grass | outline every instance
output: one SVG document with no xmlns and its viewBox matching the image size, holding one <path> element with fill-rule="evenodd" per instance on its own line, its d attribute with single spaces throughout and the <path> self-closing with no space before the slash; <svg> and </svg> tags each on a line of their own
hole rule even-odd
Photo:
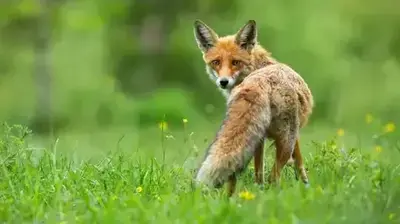
<svg viewBox="0 0 400 224">
<path fill-rule="evenodd" d="M 162 144 L 157 157 L 143 150 L 109 150 L 108 154 L 92 159 L 86 158 L 82 159 L 67 153 L 61 153 L 58 149 L 59 140 L 46 149 L 34 148 L 30 130 L 20 126 L 9 126 L 5 124 L 2 128 L 0 142 L 1 173 L 0 178 L 0 221 L 10 223 L 251 223 L 398 223 L 400 219 L 400 168 L 398 164 L 399 152 L 391 139 L 382 135 L 379 141 L 381 145 L 374 150 L 366 150 L 350 147 L 343 138 L 335 137 L 325 140 L 314 141 L 307 137 L 308 154 L 303 152 L 311 183 L 311 187 L 306 190 L 300 181 L 295 181 L 293 171 L 290 167 L 285 168 L 280 188 L 255 186 L 253 179 L 254 171 L 251 164 L 244 174 L 240 177 L 236 193 L 233 198 L 227 199 L 223 190 L 196 189 L 192 182 L 192 169 L 203 156 L 202 149 L 196 149 L 189 137 L 179 144 L 194 148 L 189 154 L 177 150 L 173 156 L 171 150 L 165 148 L 166 142 Z M 272 162 L 273 150 L 269 150 L 266 156 L 266 172 L 268 173 Z M 155 141 L 165 141 L 173 137 L 168 133 L 163 133 L 162 139 L 157 137 Z M 337 133 L 342 135 L 349 134 L 342 130 Z M 167 155 L 164 161 L 162 151 Z"/>
</svg>

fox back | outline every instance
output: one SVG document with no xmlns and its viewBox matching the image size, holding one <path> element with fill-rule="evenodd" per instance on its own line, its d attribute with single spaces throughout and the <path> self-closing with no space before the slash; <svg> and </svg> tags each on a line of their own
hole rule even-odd
<svg viewBox="0 0 400 224">
<path fill-rule="evenodd" d="M 232 91 L 232 94 L 243 91 L 242 88 L 255 89 L 261 88 L 265 90 L 258 92 L 263 95 L 263 99 L 268 99 L 271 113 L 271 123 L 269 129 L 270 135 L 277 135 L 283 131 L 280 126 L 282 120 L 285 120 L 288 114 L 295 113 L 299 123 L 299 128 L 303 127 L 307 124 L 309 116 L 311 115 L 314 104 L 313 96 L 307 84 L 304 80 L 298 73 L 288 66 L 282 63 L 277 63 L 257 70 L 248 75 L 246 79 Z M 275 128 L 278 130 L 270 130 Z"/>
<path fill-rule="evenodd" d="M 271 54 L 260 45 L 257 43 L 257 33 L 256 22 L 253 20 L 249 20 L 236 34 L 220 37 L 219 37 L 217 33 L 200 20 L 196 20 L 194 24 L 194 33 L 197 44 L 203 55 L 206 66 L 206 70 L 211 80 L 213 81 L 226 97 L 228 97 L 232 88 L 241 83 L 245 77 L 255 70 L 266 66 L 266 65 L 275 63 L 275 60 L 271 56 Z"/>
</svg>

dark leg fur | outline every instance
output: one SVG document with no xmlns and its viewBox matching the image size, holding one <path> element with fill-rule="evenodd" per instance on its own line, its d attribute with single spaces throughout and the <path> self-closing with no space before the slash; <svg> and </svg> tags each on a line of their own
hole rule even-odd
<svg viewBox="0 0 400 224">
<path fill-rule="evenodd" d="M 255 182 L 258 184 L 263 184 L 264 182 L 264 173 L 263 164 L 264 146 L 264 140 L 260 140 L 262 141 L 256 146 L 254 156 L 255 177 Z"/>
</svg>

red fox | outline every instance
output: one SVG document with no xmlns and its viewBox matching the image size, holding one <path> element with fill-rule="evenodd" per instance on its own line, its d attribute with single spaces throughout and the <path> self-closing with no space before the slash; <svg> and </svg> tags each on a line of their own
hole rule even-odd
<svg viewBox="0 0 400 224">
<path fill-rule="evenodd" d="M 275 60 L 268 51 L 258 44 L 256 22 L 250 19 L 235 35 L 219 37 L 213 30 L 200 20 L 196 20 L 194 24 L 194 33 L 197 44 L 203 54 L 203 58 L 206 64 L 206 71 L 227 99 L 227 110 L 225 118 L 214 140 L 209 147 L 203 162 L 196 175 L 196 182 L 219 188 L 228 180 L 228 195 L 231 196 L 235 190 L 237 177 L 247 166 L 254 155 L 255 177 L 255 182 L 261 185 L 264 181 L 263 156 L 264 142 L 267 138 L 275 141 L 276 152 L 275 163 L 268 178 L 268 183 L 275 183 L 279 182 L 281 170 L 289 160 L 293 160 L 297 173 L 308 187 L 309 181 L 303 163 L 299 145 L 299 130 L 306 125 L 314 105 L 312 93 L 301 76 L 288 66 Z"/>
</svg>

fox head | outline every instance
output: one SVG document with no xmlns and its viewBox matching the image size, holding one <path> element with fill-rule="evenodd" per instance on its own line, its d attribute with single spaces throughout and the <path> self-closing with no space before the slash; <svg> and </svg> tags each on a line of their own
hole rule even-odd
<svg viewBox="0 0 400 224">
<path fill-rule="evenodd" d="M 257 42 L 257 33 L 256 22 L 253 20 L 249 20 L 242 28 L 238 30 L 236 34 L 222 37 L 218 37 L 217 33 L 200 20 L 196 20 L 194 23 L 194 35 L 198 46 L 202 52 L 206 65 L 206 70 L 210 77 L 216 84 L 221 89 L 229 91 L 235 86 L 239 84 L 244 78 L 254 70 L 252 63 L 252 52 Z"/>
</svg>

